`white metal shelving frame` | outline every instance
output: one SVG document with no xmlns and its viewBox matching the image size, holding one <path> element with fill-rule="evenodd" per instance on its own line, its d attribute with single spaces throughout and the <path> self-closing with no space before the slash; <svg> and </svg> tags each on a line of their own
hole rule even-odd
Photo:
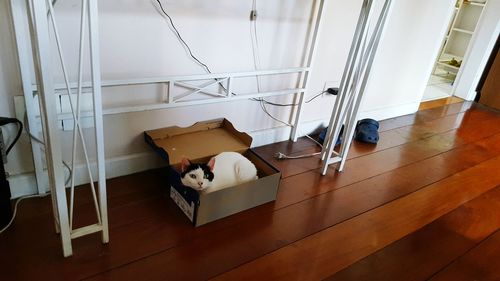
<svg viewBox="0 0 500 281">
<path fill-rule="evenodd" d="M 75 177 L 73 172 L 71 178 L 71 185 L 69 203 L 69 210 L 63 171 L 61 144 L 57 122 L 58 118 L 55 90 L 52 73 L 52 49 L 57 48 L 67 88 L 69 94 L 70 88 L 62 47 L 59 38 L 56 16 L 51 1 L 39 0 L 12 0 L 10 1 L 25 102 L 27 119 L 32 135 L 39 139 L 42 134 L 44 144 L 32 140 L 32 147 L 38 193 L 43 194 L 47 192 L 44 187 L 47 177 L 44 170 L 43 151 L 45 152 L 49 189 L 51 193 L 56 233 L 60 233 L 64 257 L 70 256 L 73 252 L 71 240 L 89 234 L 100 232 L 103 244 L 109 242 L 106 189 L 103 120 L 101 97 L 101 81 L 99 49 L 97 0 L 82 0 L 80 35 L 80 43 L 78 81 L 77 97 L 76 104 L 69 95 L 74 125 L 72 163 L 73 171 L 75 167 L 75 155 L 79 139 L 84 155 L 97 217 L 97 223 L 73 229 L 73 214 Z M 83 65 L 86 33 L 87 28 L 89 41 L 87 46 L 90 51 L 90 69 L 91 76 L 88 86 L 92 90 L 93 102 L 94 129 L 96 146 L 97 178 L 93 175 L 82 130 L 79 124 L 80 116 L 80 106 L 79 102 L 82 92 Z M 55 38 L 56 46 L 51 45 L 51 34 Z M 37 118 L 41 118 L 42 124 L 41 129 L 38 125 Z M 40 108 L 40 117 L 36 113 L 37 104 Z M 36 79 L 31 75 L 34 66 Z M 97 194 L 93 179 L 97 180 Z M 33 83 L 37 84 L 35 89 Z"/>
<path fill-rule="evenodd" d="M 317 42 L 326 0 L 317 0 L 313 2 L 313 10 L 302 67 L 271 70 L 147 78 L 123 80 L 101 81 L 99 50 L 98 19 L 97 0 L 82 0 L 78 81 L 71 84 L 65 69 L 63 50 L 58 38 L 57 23 L 51 0 L 10 0 L 12 12 L 28 121 L 32 134 L 39 135 L 43 133 L 45 146 L 32 141 L 35 169 L 39 193 L 46 193 L 43 187 L 45 176 L 42 150 L 45 150 L 48 175 L 48 184 L 51 191 L 56 231 L 61 234 L 63 256 L 72 256 L 72 239 L 96 232 L 101 232 L 103 244 L 109 241 L 107 212 L 103 120 L 104 115 L 128 113 L 237 100 L 294 94 L 298 100 L 298 104 L 295 108 L 292 130 L 290 138 L 295 142 L 299 136 L 301 115 L 305 102 L 305 97 L 314 63 Z M 343 168 L 353 135 L 359 109 L 372 64 L 388 12 L 391 5 L 391 0 L 380 0 L 385 2 L 374 29 L 370 34 L 369 26 L 374 17 L 372 12 L 374 0 L 363 0 L 362 6 L 352 44 L 331 118 L 322 153 L 324 175 L 330 164 L 340 162 L 339 171 Z M 79 138 L 82 143 L 83 152 L 86 155 L 86 147 L 79 123 L 80 117 L 94 116 L 94 122 L 98 175 L 98 195 L 91 184 L 98 222 L 78 229 L 73 229 L 74 175 L 71 184 L 69 212 L 65 185 L 58 125 L 57 120 L 74 119 L 73 144 L 73 168 L 76 145 Z M 101 87 L 110 87 L 136 85 L 161 83 L 165 88 L 165 93 L 162 101 L 156 104 L 102 109 Z M 296 88 L 267 92 L 236 94 L 231 91 L 237 78 L 245 77 L 287 74 L 295 73 L 299 75 Z M 60 86 L 53 83 L 51 49 L 57 48 L 63 71 L 65 83 Z M 82 78 L 82 70 L 86 28 L 88 28 L 91 72 L 91 81 L 84 82 Z M 69 93 L 77 95 L 76 105 L 69 96 L 72 114 L 59 114 L 56 110 L 56 97 Z M 93 93 L 93 112 L 80 112 L 79 100 L 84 91 Z M 339 152 L 334 151 L 335 139 L 344 123 L 346 127 L 343 144 Z M 224 84 L 223 91 L 215 92 L 208 87 L 218 84 Z M 90 166 L 90 160 L 86 157 L 90 183 L 94 179 Z M 56 46 L 51 45 L 49 29 L 53 31 Z M 36 80 L 30 75 L 33 64 L 36 71 Z M 39 98 L 40 116 L 36 115 L 37 97 Z M 37 118 L 42 119 L 42 128 L 37 127 Z M 202 85 L 191 84 L 196 81 L 208 81 Z M 188 90 L 179 94 L 173 94 L 180 88 Z"/>
<path fill-rule="evenodd" d="M 43 135 L 44 145 L 33 141 L 32 146 L 37 184 L 39 194 L 46 193 L 47 174 L 44 169 L 43 153 L 45 152 L 48 175 L 48 185 L 51 192 L 56 230 L 61 236 L 63 255 L 67 257 L 73 254 L 71 240 L 92 233 L 101 232 L 103 244 L 109 242 L 107 210 L 103 122 L 103 116 L 107 115 L 163 109 L 177 107 L 294 94 L 300 103 L 295 110 L 291 139 L 295 141 L 298 137 L 301 114 L 314 59 L 322 15 L 326 0 L 317 0 L 313 2 L 313 12 L 306 45 L 303 67 L 269 70 L 192 75 L 105 81 L 101 81 L 99 50 L 98 19 L 97 0 L 82 0 L 81 13 L 79 65 L 78 82 L 70 82 L 65 68 L 63 50 L 59 42 L 56 17 L 51 0 L 10 0 L 20 67 L 27 117 L 31 133 L 38 137 Z M 62 161 L 61 142 L 59 138 L 58 120 L 73 119 L 75 125 L 73 135 L 73 161 L 78 140 L 80 140 L 85 154 L 90 183 L 94 179 L 87 154 L 86 146 L 79 123 L 80 118 L 94 116 L 94 122 L 98 175 L 98 195 L 91 184 L 98 222 L 78 229 L 73 229 L 74 175 L 72 175 L 69 212 L 65 187 Z M 162 102 L 146 105 L 102 109 L 101 88 L 143 84 L 161 84 L 165 86 L 165 94 Z M 254 77 L 292 73 L 299 74 L 297 87 L 275 91 L 240 94 L 233 93 L 232 89 L 236 80 L 243 77 Z M 54 84 L 52 73 L 52 48 L 57 48 L 65 80 L 63 85 Z M 91 72 L 91 81 L 82 81 L 82 70 L 86 28 L 88 28 Z M 56 97 L 69 94 L 72 111 L 69 115 L 56 112 Z M 79 103 L 82 92 L 91 92 L 93 97 L 93 112 L 81 112 Z M 211 85 L 225 84 L 223 92 L 215 92 L 208 89 Z M 178 95 L 173 94 L 179 88 L 188 90 Z M 55 37 L 56 46 L 51 45 L 50 34 Z M 200 86 L 192 83 L 197 81 L 208 81 Z M 76 103 L 70 99 L 74 93 L 77 97 Z M 40 106 L 40 117 L 36 112 L 36 105 Z M 32 67 L 35 67 L 36 77 L 32 77 Z M 37 121 L 41 117 L 42 127 L 37 126 Z"/>
<path fill-rule="evenodd" d="M 476 24 L 477 24 L 486 4 L 487 3 L 483 3 L 461 0 L 457 1 L 458 7 L 455 7 L 455 12 L 453 17 L 450 23 L 447 34 L 443 40 L 441 48 L 440 53 L 435 63 L 434 68 L 432 73 L 434 74 L 439 67 L 443 70 L 457 74 L 460 68 L 459 66 L 450 65 L 449 62 L 453 59 L 459 61 L 463 61 L 464 57 L 464 54 L 449 53 L 448 47 L 452 41 L 457 40 L 454 37 L 456 33 L 460 33 L 469 35 L 467 41 L 469 43 L 475 31 L 475 26 L 473 30 L 469 30 L 459 27 L 458 22 L 461 16 L 465 9 L 469 9 L 471 7 L 479 7 L 481 10 L 477 19 Z M 464 53 L 468 49 L 467 45 L 464 49 Z"/>
</svg>

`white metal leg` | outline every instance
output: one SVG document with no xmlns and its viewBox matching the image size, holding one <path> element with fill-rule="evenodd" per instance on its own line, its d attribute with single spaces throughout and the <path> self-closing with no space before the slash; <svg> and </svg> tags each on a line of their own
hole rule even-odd
<svg viewBox="0 0 500 281">
<path fill-rule="evenodd" d="M 359 92 L 359 96 L 356 101 L 351 117 L 352 121 L 351 124 L 356 125 L 358 112 L 360 107 L 365 90 L 368 79 L 376 52 L 387 16 L 392 0 L 387 0 L 384 5 L 379 18 L 369 45 L 367 48 L 367 51 L 369 55 L 366 62 L 362 63 L 367 65 L 362 67 L 365 67 L 362 81 L 360 87 Z M 354 134 L 354 126 L 349 131 L 349 138 L 346 142 L 342 152 L 344 156 L 340 162 L 338 170 L 342 172 L 347 158 L 347 154 L 349 150 L 351 143 L 352 138 Z"/>
<path fill-rule="evenodd" d="M 85 161 L 89 178 L 90 185 L 98 220 L 100 224 L 100 214 L 94 186 L 94 181 L 92 175 L 90 162 L 85 141 L 80 123 L 80 98 L 82 93 L 83 63 L 84 42 L 86 10 L 83 5 L 82 9 L 81 26 L 79 68 L 79 83 L 76 106 L 76 110 L 71 94 L 68 95 L 68 98 L 74 123 L 73 138 L 72 163 L 72 171 L 75 171 L 75 159 L 77 143 L 77 135 L 79 135 L 82 145 L 82 149 L 84 153 Z M 49 14 L 54 31 L 54 34 L 63 74 L 68 93 L 71 93 L 71 91 L 70 84 L 63 52 L 60 40 L 56 18 L 52 4 L 49 0 L 48 2 Z M 74 208 L 73 210 L 74 203 L 75 173 L 71 173 L 70 206 L 69 221 L 71 232 L 73 229 L 73 218 Z"/>
<path fill-rule="evenodd" d="M 333 153 L 336 141 L 339 136 L 340 130 L 344 122 L 345 111 L 348 106 L 349 97 L 352 93 L 352 76 L 356 63 L 359 59 L 359 50 L 362 38 L 367 31 L 366 26 L 369 19 L 372 4 L 373 0 L 365 0 L 362 5 L 351 47 L 339 88 L 339 92 L 336 101 L 330 120 L 322 151 L 322 158 L 323 162 L 322 169 L 322 174 L 326 174 L 326 171 L 331 160 L 325 161 L 329 159 Z M 347 135 L 345 129 L 343 135 Z M 344 143 L 346 140 L 344 136 Z"/>
<path fill-rule="evenodd" d="M 22 0 L 11 0 L 11 9 L 13 21 L 14 31 L 20 68 L 20 72 L 22 81 L 22 88 L 25 95 L 24 97 L 28 124 L 29 124 L 30 132 L 38 137 L 40 131 L 35 113 L 35 104 L 34 97 L 31 90 L 34 79 L 32 78 L 31 67 L 33 61 L 31 55 L 32 55 L 31 44 L 26 36 L 22 36 L 28 31 L 29 33 L 29 24 L 27 20 L 27 15 L 26 11 L 28 10 L 27 3 Z M 43 145 L 35 141 L 30 138 L 37 185 L 38 194 L 43 194 L 47 192 L 45 188 L 44 180 L 46 177 L 44 170 L 44 163 L 42 153 Z"/>
<path fill-rule="evenodd" d="M 105 171 L 104 145 L 99 54 L 97 10 L 97 0 L 83 0 L 82 15 L 82 44 L 80 50 L 80 56 L 84 51 L 84 29 L 87 19 L 89 26 L 91 73 L 92 78 L 90 85 L 94 98 L 94 113 L 97 156 L 99 194 L 98 199 L 94 187 L 88 154 L 79 121 L 79 99 L 82 92 L 83 82 L 81 78 L 82 68 L 80 67 L 78 88 L 77 103 L 75 108 L 71 94 L 73 85 L 69 82 L 55 17 L 53 8 L 50 2 L 34 0 L 29 0 L 27 5 L 21 0 L 11 0 L 15 31 L 24 90 L 28 117 L 32 130 L 36 130 L 36 121 L 33 93 L 37 92 L 40 102 L 40 116 L 42 121 L 49 182 L 55 218 L 56 231 L 60 232 L 64 256 L 70 256 L 72 252 L 71 239 L 102 230 L 102 240 L 105 244 L 109 241 Z M 52 20 L 52 25 L 64 76 L 66 90 L 68 94 L 74 122 L 74 137 L 73 146 L 75 150 L 77 142 L 76 134 L 80 136 L 84 153 L 96 209 L 98 223 L 72 230 L 72 225 L 74 176 L 72 181 L 71 200 L 71 218 L 69 219 L 62 164 L 59 135 L 59 130 L 57 125 L 58 117 L 56 110 L 56 97 L 51 68 L 52 62 L 48 19 Z M 37 87 L 31 86 L 34 81 L 30 76 L 31 70 L 30 64 L 34 63 L 29 51 L 30 47 L 29 37 L 25 36 L 28 29 L 26 21 L 30 24 L 30 32 L 33 36 L 33 57 L 37 58 L 35 69 L 37 76 Z M 37 156 L 34 149 L 35 168 L 37 172 L 37 181 L 43 180 L 37 167 L 41 167 L 41 172 L 43 175 L 43 164 L 36 166 L 43 158 Z M 79 64 L 83 65 L 83 59 L 81 55 Z M 75 161 L 73 152 L 73 171 Z M 38 182 L 39 188 L 44 185 Z"/>
<path fill-rule="evenodd" d="M 94 119 L 97 154 L 98 178 L 99 204 L 101 212 L 102 240 L 103 243 L 109 243 L 109 238 L 107 207 L 106 180 L 105 169 L 105 159 L 103 125 L 103 112 L 102 105 L 101 82 L 100 62 L 99 43 L 98 9 L 97 0 L 89 0 L 88 4 L 89 8 L 89 21 L 90 47 L 91 71 L 93 91 Z"/>
<path fill-rule="evenodd" d="M 341 87 L 338 99 L 341 99 L 336 104 L 330 120 L 329 128 L 325 140 L 325 144 L 322 153 L 322 157 L 323 163 L 321 173 L 325 175 L 329 165 L 335 163 L 340 162 L 337 170 L 342 171 L 346 161 L 357 121 L 358 112 L 360 107 L 373 62 L 387 16 L 391 6 L 392 0 L 385 0 L 384 6 L 378 17 L 376 26 L 370 37 L 368 45 L 366 46 L 368 31 L 366 27 L 370 22 L 371 17 L 369 14 L 371 9 L 371 3 L 364 3 L 362 9 L 358 23 L 362 25 L 358 34 L 358 27 L 356 33 L 353 39 L 352 49 L 354 48 L 353 59 L 349 58 L 343 76 L 343 80 L 345 84 L 341 83 Z M 344 138 L 339 153 L 332 157 L 333 149 L 341 126 L 345 122 Z M 361 20 L 366 16 L 366 21 Z M 361 45 L 361 52 L 358 52 Z M 352 72 L 355 68 L 353 77 Z"/>
<path fill-rule="evenodd" d="M 63 247 L 63 254 L 65 257 L 72 255 L 72 251 L 65 189 L 64 182 L 64 173 L 62 165 L 61 150 L 58 127 L 57 128 L 56 101 L 53 94 L 54 90 L 51 73 L 51 54 L 48 29 L 47 14 L 47 7 L 45 1 L 32 0 L 33 13 L 34 17 L 34 26 L 36 38 L 34 44 L 38 52 L 38 65 L 39 69 L 38 74 L 39 78 L 38 81 L 40 86 L 39 93 L 40 102 L 44 109 L 43 114 L 44 126 L 47 132 L 45 136 L 45 148 L 47 156 L 47 164 L 49 172 L 49 181 L 52 191 L 55 195 L 58 209 L 59 222 L 61 239 Z"/>
<path fill-rule="evenodd" d="M 317 41 L 319 32 L 321 25 L 321 21 L 324 9 L 325 4 L 325 0 L 319 0 L 318 7 L 316 15 L 315 23 L 313 31 L 313 35 L 309 44 L 308 50 L 307 67 L 311 69 L 313 65 L 314 61 Z M 292 130 L 291 134 L 291 138 L 294 142 L 297 141 L 299 134 L 299 129 L 302 110 L 305 102 L 305 92 L 299 92 L 299 98 L 298 107 L 296 112 Z M 302 88 L 307 89 L 309 83 L 310 71 L 302 73 Z"/>
</svg>

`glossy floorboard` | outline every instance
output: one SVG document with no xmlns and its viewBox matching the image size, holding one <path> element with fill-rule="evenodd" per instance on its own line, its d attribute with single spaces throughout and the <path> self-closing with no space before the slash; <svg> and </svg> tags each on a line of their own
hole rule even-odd
<svg viewBox="0 0 500 281">
<path fill-rule="evenodd" d="M 423 110 L 437 107 L 441 107 L 450 104 L 463 102 L 464 100 L 460 98 L 454 96 L 450 96 L 452 97 L 438 99 L 424 102 L 421 103 L 419 107 L 419 110 Z"/>
<path fill-rule="evenodd" d="M 112 280 L 205 280 L 211 278 L 229 280 L 239 279 L 252 280 L 280 279 L 285 280 L 314 280 L 326 278 L 337 280 L 456 280 L 471 278 L 497 278 L 493 269 L 498 267 L 498 236 L 500 201 L 500 114 L 479 105 L 470 103 L 456 103 L 421 111 L 415 114 L 382 121 L 380 129 L 381 141 L 375 146 L 354 142 L 344 173 L 337 173 L 332 166 L 325 177 L 318 174 L 319 160 L 315 157 L 298 160 L 276 161 L 271 156 L 278 151 L 293 155 L 315 152 L 320 148 L 304 137 L 296 143 L 284 142 L 257 148 L 256 152 L 280 169 L 284 174 L 276 201 L 194 229 L 168 197 L 164 173 L 161 169 L 110 180 L 108 187 L 111 244 L 100 245 L 98 234 L 74 240 L 74 257 L 62 259 L 58 236 L 54 234 L 49 198 L 27 200 L 21 204 L 19 216 L 12 228 L 0 236 L 0 267 L 3 280 Z M 89 189 L 79 188 L 75 207 L 79 225 L 95 220 Z M 483 251 L 486 257 L 478 257 Z"/>
</svg>

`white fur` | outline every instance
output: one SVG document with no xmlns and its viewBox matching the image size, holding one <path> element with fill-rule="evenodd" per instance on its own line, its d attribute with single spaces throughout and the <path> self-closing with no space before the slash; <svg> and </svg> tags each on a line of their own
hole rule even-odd
<svg viewBox="0 0 500 281">
<path fill-rule="evenodd" d="M 186 186 L 190 187 L 196 190 L 202 190 L 207 188 L 210 184 L 209 180 L 204 178 L 204 171 L 200 168 L 193 170 L 188 173 L 182 178 L 181 179 L 182 184 Z"/>
<path fill-rule="evenodd" d="M 254 164 L 246 158 L 240 154 L 235 152 L 224 152 L 215 156 L 215 165 L 213 170 L 214 178 L 206 192 L 211 192 L 257 179 L 257 170 Z"/>
<path fill-rule="evenodd" d="M 202 179 L 204 174 L 202 169 L 196 169 L 187 174 L 182 180 L 183 184 L 191 187 L 197 190 L 202 190 L 207 193 L 254 180 L 258 179 L 257 170 L 254 164 L 246 158 L 240 154 L 235 152 L 222 152 L 210 160 L 215 160 L 212 171 L 214 174 L 214 178 L 212 182 L 210 182 L 206 179 Z M 194 174 L 194 179 L 191 178 L 190 174 Z"/>
</svg>

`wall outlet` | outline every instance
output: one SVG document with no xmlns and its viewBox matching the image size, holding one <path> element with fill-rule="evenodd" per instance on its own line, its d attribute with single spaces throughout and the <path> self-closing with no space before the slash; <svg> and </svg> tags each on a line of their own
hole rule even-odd
<svg viewBox="0 0 500 281">
<path fill-rule="evenodd" d="M 329 88 L 339 88 L 340 84 L 340 81 L 326 81 L 324 85 L 323 91 L 325 91 Z"/>
<path fill-rule="evenodd" d="M 255 21 L 257 18 L 257 10 L 251 10 L 250 15 L 250 21 Z"/>
</svg>

